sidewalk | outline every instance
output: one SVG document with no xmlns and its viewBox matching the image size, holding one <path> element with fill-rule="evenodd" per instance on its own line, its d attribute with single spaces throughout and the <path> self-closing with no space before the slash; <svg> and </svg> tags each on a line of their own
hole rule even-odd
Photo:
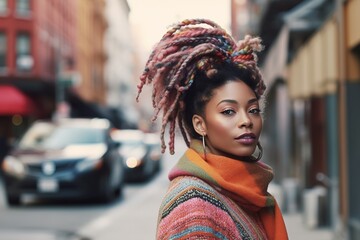
<svg viewBox="0 0 360 240">
<path fill-rule="evenodd" d="M 334 239 L 334 235 L 331 229 L 329 228 L 320 228 L 310 229 L 305 226 L 303 222 L 301 213 L 295 213 L 291 214 L 284 214 L 284 218 L 290 240 L 332 240 Z"/>
</svg>

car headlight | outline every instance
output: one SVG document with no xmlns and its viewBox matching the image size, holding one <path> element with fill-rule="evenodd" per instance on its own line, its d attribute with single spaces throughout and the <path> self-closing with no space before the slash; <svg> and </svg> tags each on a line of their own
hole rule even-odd
<svg viewBox="0 0 360 240">
<path fill-rule="evenodd" d="M 24 164 L 19 160 L 16 158 L 12 156 L 6 156 L 2 164 L 2 167 L 3 171 L 14 176 L 21 178 L 25 176 L 26 172 L 26 168 Z"/>
<path fill-rule="evenodd" d="M 141 165 L 142 161 L 143 160 L 135 157 L 129 157 L 125 159 L 125 163 L 128 168 L 135 168 Z"/>
<path fill-rule="evenodd" d="M 103 159 L 101 158 L 85 158 L 85 159 L 79 162 L 76 166 L 77 170 L 81 172 L 81 171 L 85 171 L 91 169 L 99 169 L 101 168 L 103 163 Z"/>
<path fill-rule="evenodd" d="M 143 164 L 145 155 L 146 155 L 146 151 L 145 147 L 141 146 L 139 147 L 124 147 L 120 149 L 119 154 L 124 157 L 123 158 L 124 164 L 129 168 L 135 168 Z"/>
<path fill-rule="evenodd" d="M 90 145 L 75 145 L 69 146 L 64 149 L 64 153 L 69 156 L 72 157 L 76 156 L 83 157 L 83 160 L 79 162 L 76 166 L 77 171 L 84 171 L 88 170 L 99 169 L 102 167 L 103 163 L 103 156 L 105 155 L 106 151 L 106 145 L 104 144 L 92 144 Z"/>
</svg>

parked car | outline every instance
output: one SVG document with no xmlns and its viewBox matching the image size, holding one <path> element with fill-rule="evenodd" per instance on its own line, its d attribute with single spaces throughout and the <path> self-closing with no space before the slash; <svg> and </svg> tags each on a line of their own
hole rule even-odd
<svg viewBox="0 0 360 240">
<path fill-rule="evenodd" d="M 34 123 L 17 144 L 4 159 L 2 166 L 7 201 L 9 205 L 17 205 L 21 203 L 21 195 L 30 194 L 40 197 L 53 198 L 96 198 L 106 202 L 112 201 L 121 194 L 124 181 L 124 168 L 123 161 L 118 152 L 118 144 L 113 141 L 110 135 L 111 126 L 108 120 L 104 119 L 64 119 L 56 123 L 40 121 Z"/>
<path fill-rule="evenodd" d="M 125 179 L 128 181 L 144 181 L 154 176 L 160 168 L 161 154 L 156 141 L 154 141 L 151 135 L 148 135 L 140 130 L 136 129 L 124 129 L 120 130 L 116 129 L 117 130 L 113 130 L 111 135 L 114 141 L 118 142 L 120 146 L 119 149 L 119 154 L 123 157 L 125 168 Z"/>
<path fill-rule="evenodd" d="M 145 136 L 144 141 L 148 149 L 148 155 L 151 160 L 155 162 L 155 172 L 159 172 L 161 170 L 162 166 L 162 161 L 161 144 L 159 134 L 153 133 L 145 133 Z"/>
</svg>

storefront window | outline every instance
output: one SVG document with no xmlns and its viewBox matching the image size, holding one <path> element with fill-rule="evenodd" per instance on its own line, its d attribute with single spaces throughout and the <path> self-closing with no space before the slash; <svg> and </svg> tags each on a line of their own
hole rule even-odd
<svg viewBox="0 0 360 240">
<path fill-rule="evenodd" d="M 4 71 L 6 71 L 6 53 L 7 43 L 6 36 L 4 32 L 0 32 L 0 73 Z"/>
<path fill-rule="evenodd" d="M 30 43 L 30 35 L 27 33 L 20 33 L 17 35 L 16 42 L 16 55 L 17 57 L 16 62 L 17 70 L 23 72 L 30 71 L 33 65 L 33 59 L 31 55 L 30 48 L 31 44 Z"/>
</svg>

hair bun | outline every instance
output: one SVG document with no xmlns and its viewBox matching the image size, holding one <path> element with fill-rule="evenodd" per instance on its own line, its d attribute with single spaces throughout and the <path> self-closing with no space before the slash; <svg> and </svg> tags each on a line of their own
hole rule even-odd
<svg viewBox="0 0 360 240">
<path fill-rule="evenodd" d="M 179 111 L 183 106 L 179 105 L 182 97 L 190 88 L 195 80 L 194 76 L 199 70 L 206 74 L 207 77 L 212 78 L 217 74 L 217 67 L 225 63 L 232 63 L 239 68 L 246 69 L 250 74 L 255 87 L 254 91 L 259 98 L 264 92 L 265 85 L 259 69 L 257 65 L 257 57 L 256 53 L 263 49 L 260 38 L 247 35 L 243 40 L 236 42 L 233 37 L 217 24 L 211 20 L 205 19 L 186 19 L 176 24 L 172 25 L 155 46 L 146 63 L 138 85 L 138 94 L 136 98 L 138 100 L 144 85 L 149 84 L 153 85 L 152 98 L 153 107 L 155 108 L 154 120 L 156 119 L 161 110 L 163 110 L 162 125 L 161 129 L 162 151 L 165 151 L 164 137 L 165 133 L 166 125 L 170 124 L 169 130 L 170 136 L 170 153 L 174 151 L 173 147 L 175 123 L 176 116 L 179 116 Z"/>
</svg>

